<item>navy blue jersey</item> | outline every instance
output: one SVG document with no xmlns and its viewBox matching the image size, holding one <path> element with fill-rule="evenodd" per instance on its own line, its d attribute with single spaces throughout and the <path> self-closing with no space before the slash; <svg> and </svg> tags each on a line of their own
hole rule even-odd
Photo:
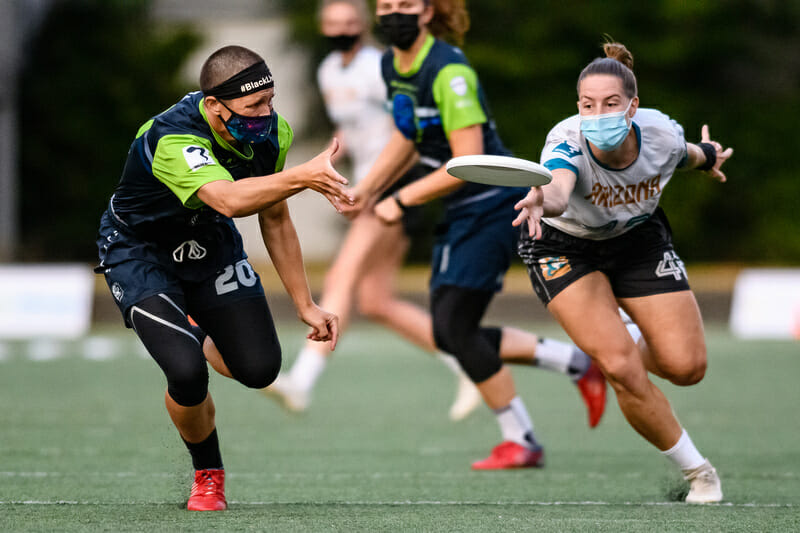
<svg viewBox="0 0 800 533">
<path fill-rule="evenodd" d="M 497 133 L 484 93 L 475 73 L 461 50 L 442 41 L 429 36 L 408 72 L 399 72 L 393 51 L 390 47 L 382 58 L 382 72 L 396 126 L 405 137 L 414 141 L 422 163 L 435 168 L 443 166 L 452 156 L 448 139 L 452 131 L 478 124 L 482 125 L 484 154 L 510 155 Z M 478 194 L 487 193 L 491 186 L 469 183 L 444 198 L 446 205 L 458 204 Z"/>
<path fill-rule="evenodd" d="M 204 184 L 219 180 L 232 181 L 251 176 L 269 175 L 282 170 L 292 137 L 291 128 L 283 118 L 273 111 L 272 128 L 268 141 L 236 149 L 223 139 L 209 126 L 205 113 L 202 93 L 193 91 L 173 106 L 150 120 L 141 127 L 128 153 L 121 179 L 110 201 L 104 219 L 115 226 L 120 233 L 113 246 L 101 251 L 101 267 L 132 259 L 159 263 L 187 279 L 202 279 L 242 255 L 241 238 L 232 220 L 206 205 L 195 194 Z"/>
</svg>

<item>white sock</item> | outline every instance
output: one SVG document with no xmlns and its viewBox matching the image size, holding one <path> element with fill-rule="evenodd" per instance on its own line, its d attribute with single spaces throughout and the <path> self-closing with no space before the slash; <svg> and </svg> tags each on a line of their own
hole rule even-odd
<svg viewBox="0 0 800 533">
<path fill-rule="evenodd" d="M 563 342 L 545 338 L 541 338 L 536 347 L 534 363 L 540 367 L 556 371 L 562 373 L 567 373 L 573 350 L 573 346 Z"/>
<path fill-rule="evenodd" d="M 534 360 L 534 364 L 539 367 L 565 374 L 574 380 L 580 379 L 588 369 L 591 364 L 591 358 L 572 344 L 545 338 L 541 338 L 537 345 Z"/>
<path fill-rule="evenodd" d="M 642 336 L 642 334 L 639 328 L 635 323 L 631 322 L 632 323 L 626 324 L 626 327 L 629 332 L 635 343 L 638 343 Z"/>
<path fill-rule="evenodd" d="M 327 363 L 327 357 L 312 348 L 304 347 L 300 352 L 288 374 L 288 376 L 294 386 L 303 392 L 309 392 L 314 386 L 316 382 L 322 373 Z"/>
<path fill-rule="evenodd" d="M 619 312 L 628 331 L 636 344 L 642 336 L 641 332 L 639 328 L 628 314 L 621 308 L 619 308 Z"/>
<path fill-rule="evenodd" d="M 517 396 L 512 400 L 508 406 L 494 410 L 501 432 L 503 441 L 511 441 L 527 447 L 536 442 L 533 436 L 533 425 L 525 407 L 521 399 Z"/>
<path fill-rule="evenodd" d="M 459 377 L 466 375 L 455 357 L 449 354 L 442 352 L 436 352 L 434 357 L 440 361 L 454 374 Z"/>
<path fill-rule="evenodd" d="M 659 452 L 672 461 L 679 468 L 684 471 L 695 469 L 705 463 L 705 459 L 698 451 L 685 429 L 684 429 L 678 442 L 672 448 Z"/>
</svg>

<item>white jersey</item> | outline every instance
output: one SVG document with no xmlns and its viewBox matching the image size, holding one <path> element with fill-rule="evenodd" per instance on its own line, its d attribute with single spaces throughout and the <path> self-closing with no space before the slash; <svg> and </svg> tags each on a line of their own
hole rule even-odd
<svg viewBox="0 0 800 533">
<path fill-rule="evenodd" d="M 567 209 L 560 217 L 544 218 L 542 222 L 576 237 L 597 240 L 602 240 L 620 235 L 648 218 L 656 209 L 663 190 L 677 168 L 685 163 L 687 151 L 683 128 L 664 114 L 654 109 L 639 109 L 633 118 L 633 126 L 639 145 L 639 155 L 631 165 L 624 169 L 610 169 L 599 162 L 591 152 L 581 131 L 579 115 L 572 116 L 556 125 L 549 133 L 540 160 L 548 169 L 567 168 L 577 175 L 576 185 L 570 196 Z"/>
<path fill-rule="evenodd" d="M 348 66 L 343 66 L 341 52 L 337 51 L 332 52 L 322 61 L 317 72 L 317 80 L 325 103 L 327 114 L 336 127 L 342 133 L 344 145 L 353 164 L 353 178 L 356 183 L 365 176 L 379 154 L 388 142 L 393 128 L 393 120 L 387 109 L 386 100 L 386 88 L 382 78 L 380 65 L 382 52 L 373 46 L 362 46 Z"/>
</svg>

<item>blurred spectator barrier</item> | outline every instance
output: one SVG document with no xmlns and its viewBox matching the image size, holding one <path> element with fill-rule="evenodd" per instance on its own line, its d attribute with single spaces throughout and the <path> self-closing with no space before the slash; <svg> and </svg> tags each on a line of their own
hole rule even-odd
<svg viewBox="0 0 800 533">
<path fill-rule="evenodd" d="M 737 336 L 743 338 L 753 338 L 800 339 L 800 269 L 790 269 L 746 269 L 741 271 L 735 283 L 730 320 L 731 331 Z"/>
<path fill-rule="evenodd" d="M 46 337 L 67 339 L 78 338 L 89 331 L 94 287 L 94 274 L 88 266 L 81 264 L 10 264 L 0 266 L 0 339 L 29 339 Z"/>
</svg>

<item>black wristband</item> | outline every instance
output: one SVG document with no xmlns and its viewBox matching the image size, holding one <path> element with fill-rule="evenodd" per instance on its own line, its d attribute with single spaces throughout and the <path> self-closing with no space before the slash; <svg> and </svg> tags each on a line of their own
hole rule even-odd
<svg viewBox="0 0 800 533">
<path fill-rule="evenodd" d="M 399 191 L 400 190 L 396 191 L 391 195 L 402 212 L 406 212 L 407 208 L 407 207 L 401 200 L 399 196 Z"/>
<path fill-rule="evenodd" d="M 707 171 L 712 169 L 716 163 L 717 157 L 716 153 L 716 149 L 713 145 L 709 143 L 701 142 L 696 145 L 702 150 L 704 154 L 706 159 L 704 163 L 695 169 L 702 171 Z"/>
</svg>

